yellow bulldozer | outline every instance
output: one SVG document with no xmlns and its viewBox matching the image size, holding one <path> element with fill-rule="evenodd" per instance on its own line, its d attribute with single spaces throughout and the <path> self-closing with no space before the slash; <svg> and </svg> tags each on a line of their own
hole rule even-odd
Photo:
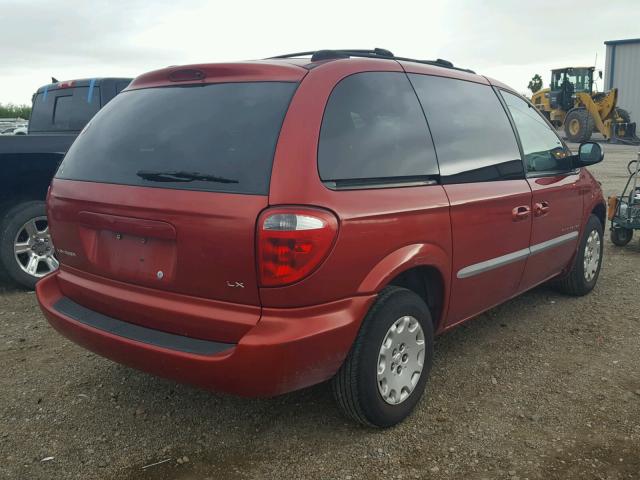
<svg viewBox="0 0 640 480">
<path fill-rule="evenodd" d="M 545 88 L 533 94 L 531 101 L 548 119 L 557 128 L 564 127 L 565 135 L 569 141 L 579 143 L 589 140 L 594 130 L 599 132 L 609 141 L 613 143 L 638 143 L 635 131 L 636 124 L 631 121 L 627 111 L 617 106 L 618 90 L 614 88 L 607 92 L 593 92 L 593 79 L 595 67 L 569 67 L 552 70 L 550 88 Z M 598 73 L 602 79 L 602 72 Z"/>
</svg>

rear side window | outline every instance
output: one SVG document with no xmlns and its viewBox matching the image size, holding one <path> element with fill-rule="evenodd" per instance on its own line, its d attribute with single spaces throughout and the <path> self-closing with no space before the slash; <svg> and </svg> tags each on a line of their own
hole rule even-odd
<svg viewBox="0 0 640 480">
<path fill-rule="evenodd" d="M 490 86 L 455 79 L 415 74 L 409 75 L 427 117 L 435 145 L 439 163 L 442 183 L 461 183 L 524 178 L 523 166 L 514 132 L 504 109 L 498 97 Z"/>
<path fill-rule="evenodd" d="M 53 132 L 80 131 L 100 108 L 100 87 L 95 87 L 89 96 L 89 87 L 77 87 L 73 88 L 58 89 L 37 94 L 34 100 L 33 109 L 30 120 L 29 130 L 33 133 L 42 132 Z"/>
<path fill-rule="evenodd" d="M 404 73 L 388 72 L 366 72 L 352 75 L 342 80 L 334 89 L 328 101 L 323 119 L 318 150 L 318 166 L 321 179 L 326 182 L 335 182 L 347 186 L 360 180 L 414 179 L 420 177 L 438 175 L 438 170 L 435 155 L 425 118 L 410 83 Z"/>
<path fill-rule="evenodd" d="M 536 108 L 517 96 L 507 92 L 500 91 L 510 111 L 519 134 L 524 154 L 526 167 L 529 173 L 537 173 L 566 171 L 571 169 L 571 152 L 566 150 L 560 139 L 547 123 Z"/>
<path fill-rule="evenodd" d="M 73 144 L 57 174 L 58 178 L 149 187 L 256 194 L 267 194 L 275 148 L 283 119 L 297 84 L 286 82 L 248 82 L 186 86 L 175 86 L 126 91 L 118 95 L 101 110 Z"/>
</svg>

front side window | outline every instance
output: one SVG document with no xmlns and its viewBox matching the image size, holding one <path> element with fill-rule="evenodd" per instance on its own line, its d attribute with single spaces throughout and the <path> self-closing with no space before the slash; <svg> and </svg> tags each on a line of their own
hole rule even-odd
<svg viewBox="0 0 640 480">
<path fill-rule="evenodd" d="M 318 149 L 318 166 L 322 181 L 349 184 L 360 180 L 411 179 L 438 174 L 437 162 L 425 118 L 415 94 L 405 74 L 394 72 L 366 72 L 352 75 L 341 81 L 334 89 L 328 101 L 323 118 Z"/>
<path fill-rule="evenodd" d="M 561 87 L 563 81 L 564 73 L 562 72 L 553 72 L 552 75 L 551 90 L 559 90 Z"/>
<path fill-rule="evenodd" d="M 434 141 L 440 169 L 442 183 L 446 184 L 517 179 L 524 178 L 522 162 L 515 135 L 506 113 L 493 89 L 489 86 L 456 79 L 417 74 L 410 74 L 410 78 L 426 114 Z"/>
<path fill-rule="evenodd" d="M 560 139 L 540 114 L 537 109 L 516 95 L 501 90 L 503 97 L 513 118 L 521 140 L 527 171 L 531 173 L 538 173 L 567 171 L 571 169 L 570 152 L 565 148 Z"/>
</svg>

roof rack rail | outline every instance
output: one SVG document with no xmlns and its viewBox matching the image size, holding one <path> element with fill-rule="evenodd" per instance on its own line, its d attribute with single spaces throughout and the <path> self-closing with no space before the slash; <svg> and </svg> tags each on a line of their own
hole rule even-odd
<svg viewBox="0 0 640 480">
<path fill-rule="evenodd" d="M 439 58 L 435 60 L 422 60 L 405 57 L 397 57 L 391 51 L 380 48 L 371 49 L 327 49 L 293 53 L 269 57 L 269 59 L 281 59 L 311 56 L 311 62 L 352 57 L 373 58 L 407 61 L 453 69 L 476 74 L 473 70 L 453 66 L 452 62 Z"/>
</svg>

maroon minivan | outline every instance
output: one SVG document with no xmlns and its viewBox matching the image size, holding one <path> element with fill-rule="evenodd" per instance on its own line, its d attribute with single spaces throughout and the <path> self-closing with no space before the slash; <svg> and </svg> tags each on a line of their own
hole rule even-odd
<svg viewBox="0 0 640 480">
<path fill-rule="evenodd" d="M 603 160 L 600 145 L 585 142 L 574 155 L 540 113 L 525 99 L 505 85 L 443 61 L 421 61 L 395 57 L 385 49 L 305 52 L 262 61 L 171 67 L 142 75 L 94 117 L 66 155 L 51 186 L 47 211 L 61 269 L 37 283 L 38 299 L 48 320 L 60 333 L 100 355 L 148 372 L 204 387 L 249 396 L 277 395 L 331 379 L 338 404 L 350 417 L 364 424 L 383 427 L 398 423 L 412 411 L 423 393 L 432 361 L 434 334 L 442 333 L 490 308 L 548 280 L 568 294 L 584 295 L 594 287 L 601 267 L 605 205 L 599 185 L 584 167 Z"/>
</svg>

